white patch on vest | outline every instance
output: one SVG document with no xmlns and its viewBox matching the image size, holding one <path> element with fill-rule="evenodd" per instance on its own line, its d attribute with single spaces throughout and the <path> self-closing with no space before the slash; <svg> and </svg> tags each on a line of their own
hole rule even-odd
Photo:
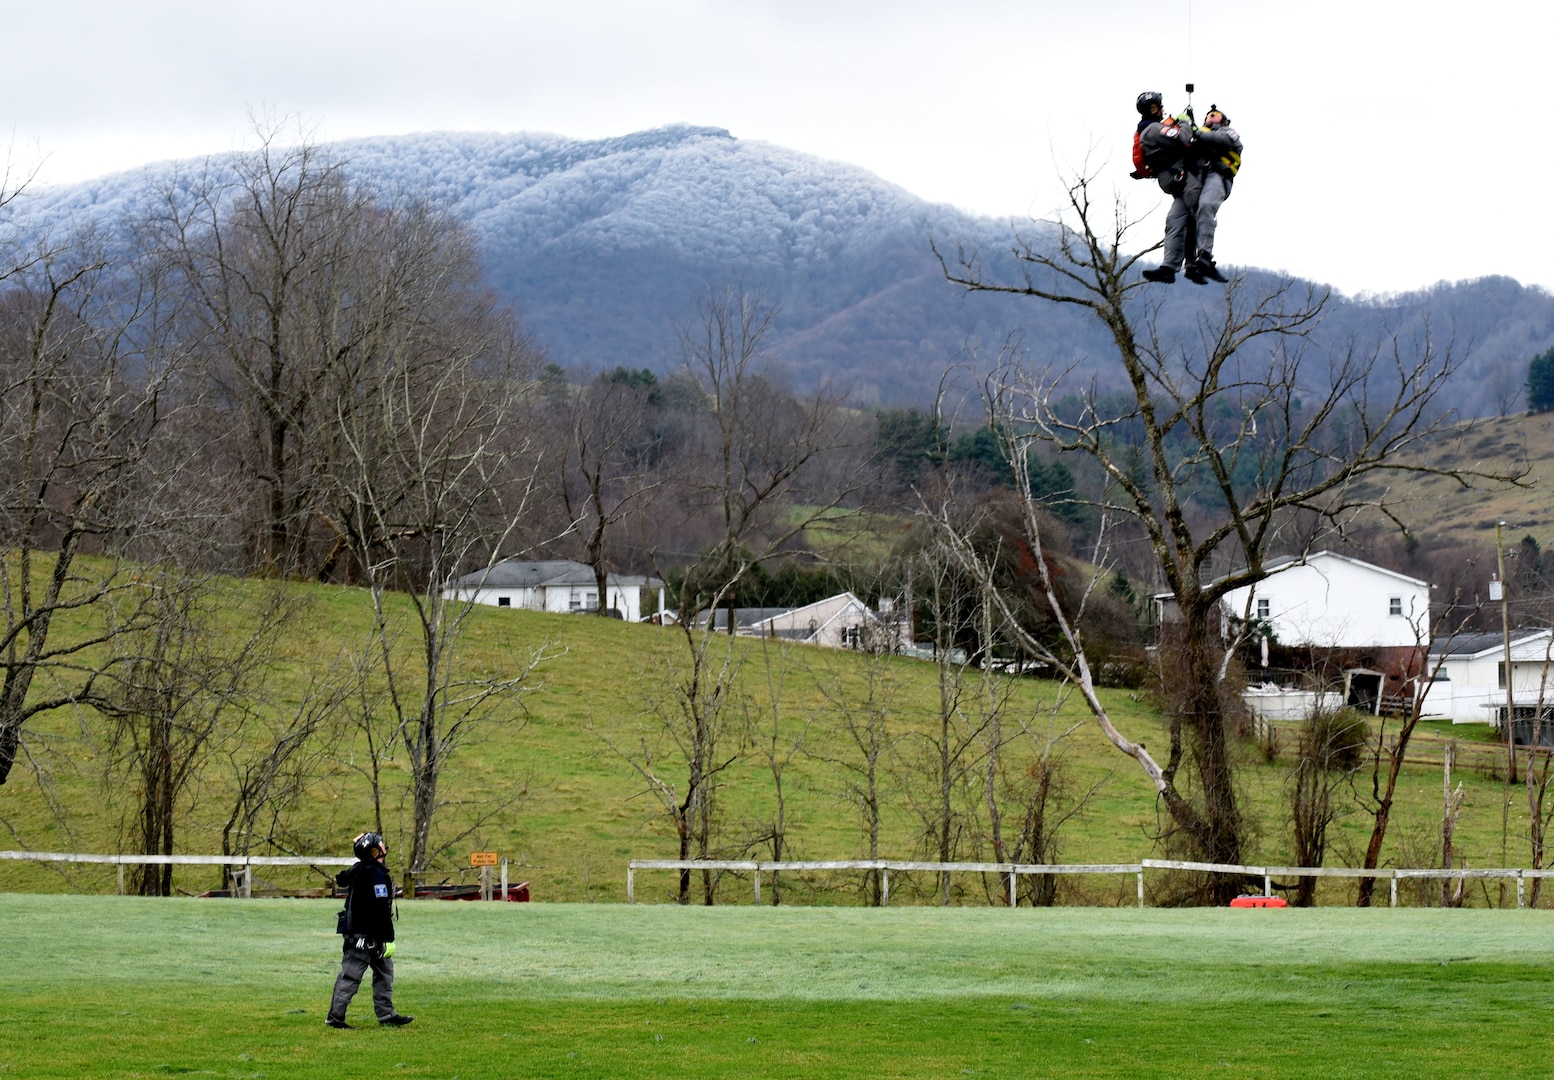
<svg viewBox="0 0 1554 1080">
<path fill-rule="evenodd" d="M 378 898 L 387 898 L 387 886 L 383 884 L 374 884 L 374 895 Z"/>
</svg>

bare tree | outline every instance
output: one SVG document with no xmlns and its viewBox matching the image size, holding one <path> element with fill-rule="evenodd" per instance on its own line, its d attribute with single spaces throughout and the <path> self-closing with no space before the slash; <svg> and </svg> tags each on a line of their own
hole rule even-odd
<svg viewBox="0 0 1554 1080">
<path fill-rule="evenodd" d="M 339 663 L 325 670 L 315 670 L 296 701 L 279 702 L 260 690 L 246 719 L 244 737 L 224 747 L 231 778 L 230 812 L 221 830 L 223 855 L 249 855 L 257 848 L 293 855 L 306 851 L 317 838 L 299 833 L 294 819 L 298 806 L 331 775 L 343 725 L 337 717 L 357 690 L 355 673 Z"/>
<path fill-rule="evenodd" d="M 379 192 L 349 176 L 345 162 L 298 125 L 256 118 L 257 149 L 206 162 L 201 172 L 173 177 L 139 226 L 176 272 L 184 339 L 201 357 L 215 409 L 213 447 L 223 449 L 222 466 L 235 469 L 238 489 L 251 494 L 247 525 L 250 563 L 274 574 L 328 577 L 343 570 L 338 561 L 360 543 L 326 510 L 328 478 L 342 453 L 338 418 L 361 400 L 359 391 L 385 342 L 405 333 L 407 322 L 427 323 L 429 298 L 457 283 L 470 288 L 478 273 L 466 237 L 423 200 Z"/>
<path fill-rule="evenodd" d="M 963 842 L 975 828 L 974 812 L 979 794 L 975 772 L 990 726 L 997 722 L 1002 704 L 997 688 L 993 688 L 994 708 L 984 712 L 978 692 L 986 683 L 987 674 L 972 666 L 966 650 L 957 644 L 964 619 L 985 627 L 986 614 L 980 603 L 986 597 L 980 583 L 962 574 L 951 550 L 929 544 L 918 553 L 912 574 L 916 596 L 926 617 L 921 621 L 931 631 L 935 666 L 937 698 L 929 729 L 902 743 L 903 767 L 910 777 L 904 785 L 908 801 L 920 824 L 919 849 L 937 862 L 955 862 Z M 937 891 L 941 906 L 951 903 L 951 874 L 940 873 Z M 986 664 L 986 650 L 977 663 Z"/>
<path fill-rule="evenodd" d="M 91 700 L 99 669 L 96 650 L 122 629 L 142 625 L 119 600 L 135 583 L 116 557 L 130 540 L 157 532 L 180 485 L 178 455 L 154 462 L 154 450 L 179 402 L 176 390 L 182 370 L 177 353 L 164 350 L 157 276 L 151 266 L 111 267 L 101 244 L 88 235 L 57 242 L 46 236 L 24 235 L 7 219 L 0 249 L 0 456 L 7 464 L 0 474 L 0 582 L 0 784 L 5 783 L 24 746 L 21 736 L 28 721 L 43 712 Z M 71 612 L 68 630 L 55 620 Z M 104 555 L 102 560 L 83 561 L 82 554 Z M 118 621 L 106 612 L 118 603 Z"/>
<path fill-rule="evenodd" d="M 1015 240 L 1016 272 L 1002 277 L 969 251 L 942 260 L 947 278 L 971 291 L 1002 292 L 1089 311 L 1108 329 L 1128 394 L 1110 399 L 1082 385 L 1065 398 L 1069 374 L 1010 349 L 990 377 L 986 395 L 996 430 L 1006 433 L 1011 459 L 1024 457 L 1035 440 L 1094 461 L 1108 483 L 1103 510 L 1129 516 L 1143 532 L 1167 592 L 1181 646 L 1167 675 L 1174 690 L 1168 761 L 1162 766 L 1139 745 L 1118 735 L 1083 685 L 1090 679 L 1071 623 L 1073 654 L 1062 666 L 1075 679 L 1114 745 L 1140 762 L 1179 831 L 1202 860 L 1241 863 L 1245 822 L 1236 794 L 1221 626 L 1222 600 L 1230 591 L 1264 579 L 1270 557 L 1312 541 L 1292 528 L 1298 513 L 1339 530 L 1360 510 L 1387 513 L 1387 498 L 1357 491 L 1359 480 L 1411 472 L 1436 472 L 1466 483 L 1479 472 L 1425 465 L 1403 455 L 1444 427 L 1442 394 L 1455 365 L 1431 340 L 1323 356 L 1305 342 L 1325 307 L 1326 294 L 1285 285 L 1255 294 L 1238 281 L 1227 287 L 1218 315 L 1204 315 L 1193 338 L 1169 336 L 1156 319 L 1159 309 L 1140 299 L 1134 266 L 1141 256 L 1126 251 L 1134 223 L 1119 209 L 1109 231 L 1098 228 L 1089 177 L 1071 184 L 1066 215 L 1049 238 Z M 1239 883 L 1223 878 L 1210 888 L 1216 898 L 1234 892 Z"/>
<path fill-rule="evenodd" d="M 893 719 L 898 707 L 901 685 L 897 670 L 885 649 L 871 649 L 863 656 L 860 675 L 857 654 L 839 652 L 831 656 L 816 681 L 827 702 L 836 733 L 835 746 L 816 746 L 810 753 L 833 767 L 840 781 L 840 798 L 856 807 L 863 844 L 863 857 L 872 860 L 880 859 L 880 835 L 889 791 L 894 787 L 891 765 L 902 735 Z M 882 883 L 879 871 L 867 870 L 864 887 L 869 904 L 876 907 L 882 903 Z"/>
<path fill-rule="evenodd" d="M 1372 826 L 1362 864 L 1363 869 L 1375 869 L 1381 865 L 1382 851 L 1391 822 L 1397 787 L 1410 743 L 1425 708 L 1425 693 L 1416 692 L 1413 702 L 1389 745 L 1385 719 L 1377 731 L 1371 756 L 1369 793 L 1360 795 L 1361 805 L 1371 814 Z M 1480 604 L 1465 610 L 1454 601 L 1431 628 L 1431 635 L 1436 643 L 1437 662 L 1426 674 L 1421 685 L 1427 686 L 1439 677 L 1450 642 L 1475 618 Z M 1359 879 L 1356 905 L 1367 908 L 1373 902 L 1376 879 L 1371 876 Z M 1447 619 L 1451 619 L 1455 626 L 1449 629 Z"/>
<path fill-rule="evenodd" d="M 582 560 L 593 569 L 601 615 L 609 614 L 607 578 L 619 561 L 620 527 L 627 518 L 644 510 L 663 483 L 670 464 L 660 454 L 659 435 L 652 424 L 657 410 L 653 399 L 655 383 L 650 373 L 618 370 L 602 373 L 567 396 L 559 452 L 553 459 L 559 472 L 554 481 L 567 517 L 567 527 L 581 549 Z"/>
<path fill-rule="evenodd" d="M 760 696 L 748 695 L 742 701 L 749 732 L 748 741 L 757 748 L 772 780 L 770 817 L 756 823 L 743 845 L 747 849 L 765 845 L 770 852 L 772 860 L 779 862 L 792 857 L 788 833 L 790 824 L 786 773 L 793 760 L 805 754 L 814 716 L 805 716 L 794 731 L 795 719 L 784 704 L 784 691 L 791 675 L 790 663 L 796 657 L 776 639 L 762 637 L 760 646 L 761 676 Z M 770 885 L 771 904 L 778 907 L 782 901 L 781 872 L 773 872 Z"/>
<path fill-rule="evenodd" d="M 1295 761 L 1286 780 L 1295 865 L 1303 867 L 1320 867 L 1324 865 L 1330 826 L 1345 810 L 1336 796 L 1363 761 L 1368 735 L 1358 715 L 1318 706 L 1304 722 L 1297 743 Z M 1302 876 L 1297 880 L 1296 906 L 1307 907 L 1314 905 L 1316 878 Z"/>
<path fill-rule="evenodd" d="M 695 317 L 680 334 L 686 373 L 698 386 L 705 406 L 686 442 L 701 471 L 692 481 L 692 512 L 708 511 L 719 524 L 720 538 L 679 581 L 677 634 L 681 648 L 665 675 L 670 694 L 656 706 L 662 740 L 656 748 L 644 740 L 635 748 L 611 742 L 641 776 L 677 833 L 681 859 L 709 857 L 719 844 L 715 792 L 720 777 L 744 752 L 743 740 L 731 734 L 728 710 L 741 660 L 736 654 L 734 604 L 739 584 L 751 567 L 773 557 L 849 494 L 857 475 L 831 476 L 806 486 L 809 472 L 850 436 L 840 420 L 840 393 L 825 385 L 803 402 L 788 395 L 765 374 L 765 339 L 775 312 L 758 296 L 732 285 L 697 297 Z M 715 626 L 714 612 L 724 606 L 727 637 L 699 629 L 697 612 L 708 611 L 707 631 Z M 681 872 L 679 902 L 689 903 L 691 871 Z M 713 876 L 703 875 L 703 900 L 714 901 Z"/>
<path fill-rule="evenodd" d="M 737 676 L 743 661 L 730 640 L 716 652 L 711 647 L 711 636 L 688 628 L 682 630 L 687 651 L 668 656 L 651 708 L 656 724 L 656 738 L 642 737 L 633 746 L 619 741 L 611 732 L 596 729 L 601 738 L 631 766 L 674 831 L 680 860 L 716 858 L 721 837 L 720 793 L 727 771 L 745 754 L 750 729 L 739 721 Z M 690 903 L 692 870 L 681 869 L 676 897 L 681 905 Z M 706 869 L 702 874 L 702 901 L 713 905 L 718 875 Z"/>
<path fill-rule="evenodd" d="M 344 451 L 328 484 L 369 589 L 373 614 L 372 636 L 390 729 L 408 775 L 410 813 L 406 892 L 438 851 L 433 832 L 437 811 L 449 801 L 439 784 L 450 760 L 486 723 L 522 720 L 521 695 L 545 655 L 542 647 L 497 670 L 472 669 L 458 650 L 474 601 L 449 586 L 457 573 L 475 563 L 490 568 L 526 512 L 539 456 L 522 435 L 521 406 L 532 381 L 534 354 L 503 319 L 455 287 L 422 290 L 417 307 L 386 326 L 382 339 L 370 342 L 374 363 L 363 375 L 362 400 L 341 405 L 336 418 Z M 445 221 L 419 217 L 401 227 L 449 228 Z M 459 280 L 454 266 L 433 279 L 438 286 Z M 516 791 L 483 814 L 499 812 L 523 793 Z M 387 747 L 373 747 L 375 773 Z"/>
<path fill-rule="evenodd" d="M 137 586 L 146 596 L 130 600 L 130 624 L 109 638 L 115 661 L 104 667 L 92 704 L 111 719 L 109 785 L 116 790 L 125 774 L 136 797 L 130 827 L 135 850 L 147 854 L 174 855 L 176 824 L 188 818 L 206 762 L 230 739 L 240 737 L 253 701 L 253 690 L 281 624 L 280 596 L 270 593 L 252 613 L 252 626 L 233 632 L 245 614 L 234 596 L 218 594 L 208 578 L 171 569 L 139 572 Z M 143 895 L 171 895 L 173 865 L 141 867 L 136 885 Z"/>
</svg>

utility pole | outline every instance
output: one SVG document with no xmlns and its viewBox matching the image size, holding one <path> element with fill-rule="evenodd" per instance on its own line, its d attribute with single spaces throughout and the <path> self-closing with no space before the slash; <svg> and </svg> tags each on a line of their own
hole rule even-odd
<svg viewBox="0 0 1554 1080">
<path fill-rule="evenodd" d="M 1504 678 L 1506 694 L 1505 733 L 1507 749 L 1507 784 L 1516 784 L 1516 759 L 1514 747 L 1514 682 L 1511 649 L 1511 634 L 1509 620 L 1505 557 L 1502 534 L 1503 521 L 1497 521 L 1495 529 L 1498 572 L 1498 589 L 1491 592 L 1498 590 L 1502 617 Z"/>
</svg>

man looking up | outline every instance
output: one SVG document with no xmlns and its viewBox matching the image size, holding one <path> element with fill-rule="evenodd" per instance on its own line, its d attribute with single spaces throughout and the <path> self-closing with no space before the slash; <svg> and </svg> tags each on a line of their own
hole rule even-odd
<svg viewBox="0 0 1554 1080">
<path fill-rule="evenodd" d="M 368 967 L 373 971 L 373 1005 L 379 1024 L 401 1026 L 412 1022 L 413 1017 L 396 1013 L 392 998 L 393 970 L 392 958 L 395 951 L 395 931 L 392 910 L 394 888 L 384 863 L 387 855 L 386 843 L 378 833 L 366 832 L 353 841 L 353 851 L 358 861 L 337 876 L 337 883 L 346 888 L 345 921 L 342 966 L 334 987 L 331 1005 L 324 1023 L 333 1028 L 350 1028 L 345 1018 L 347 1009 Z"/>
</svg>

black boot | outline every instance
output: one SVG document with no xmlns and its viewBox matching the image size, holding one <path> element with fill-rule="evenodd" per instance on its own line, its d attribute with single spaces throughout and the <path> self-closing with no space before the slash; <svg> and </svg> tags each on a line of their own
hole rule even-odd
<svg viewBox="0 0 1554 1080">
<path fill-rule="evenodd" d="M 1184 271 L 1184 275 L 1186 279 L 1196 285 L 1204 285 L 1206 282 L 1199 264 L 1196 259 L 1187 263 Z"/>
<path fill-rule="evenodd" d="M 1196 270 L 1203 278 L 1226 284 L 1230 280 L 1218 270 L 1212 255 L 1200 254 L 1195 263 Z"/>
<path fill-rule="evenodd" d="M 1163 265 L 1157 268 L 1143 270 L 1142 278 L 1152 282 L 1168 284 L 1174 283 L 1176 276 L 1176 269 Z"/>
</svg>

